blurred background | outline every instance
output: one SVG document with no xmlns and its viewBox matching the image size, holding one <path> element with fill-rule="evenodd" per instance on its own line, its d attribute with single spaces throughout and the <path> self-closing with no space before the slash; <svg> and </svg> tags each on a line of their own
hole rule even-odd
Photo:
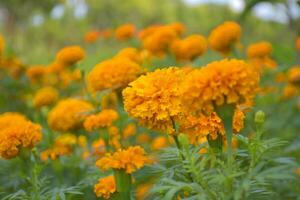
<svg viewBox="0 0 300 200">
<path fill-rule="evenodd" d="M 200 33 L 207 36 L 212 28 L 226 20 L 234 20 L 239 22 L 243 28 L 243 44 L 247 44 L 267 38 L 274 46 L 274 54 L 279 60 L 288 64 L 293 63 L 295 58 L 294 44 L 295 37 L 300 33 L 300 10 L 299 1 L 295 0 L 271 0 L 267 1 L 257 0 L 41 0 L 0 0 L 0 31 L 4 36 L 9 49 L 12 54 L 17 54 L 25 63 L 38 64 L 48 64 L 54 56 L 56 51 L 63 46 L 71 44 L 82 44 L 85 33 L 91 30 L 98 30 L 110 28 L 114 28 L 124 23 L 133 23 L 140 29 L 150 24 L 167 23 L 178 21 L 183 23 L 187 26 L 190 33 Z M 280 52 L 275 50 L 280 48 Z"/>
</svg>

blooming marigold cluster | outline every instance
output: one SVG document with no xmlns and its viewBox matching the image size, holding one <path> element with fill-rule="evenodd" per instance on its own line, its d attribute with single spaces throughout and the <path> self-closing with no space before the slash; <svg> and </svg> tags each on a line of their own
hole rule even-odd
<svg viewBox="0 0 300 200">
<path fill-rule="evenodd" d="M 31 148 L 39 142 L 42 138 L 42 132 L 41 134 L 42 129 L 40 125 L 34 123 L 27 119 L 22 115 L 18 113 L 5 113 L 0 115 L 0 157 L 6 159 L 10 159 L 16 157 L 19 153 L 22 148 Z"/>
<path fill-rule="evenodd" d="M 92 31 L 87 32 L 84 37 L 84 41 L 87 43 L 93 43 L 97 41 L 100 35 L 100 32 L 96 30 L 92 30 Z"/>
<path fill-rule="evenodd" d="M 144 149 L 139 146 L 132 146 L 125 150 L 121 150 L 121 149 L 116 152 L 112 154 L 108 154 L 104 157 L 100 159 L 96 162 L 96 166 L 103 170 L 107 170 L 113 168 L 111 169 L 123 170 L 127 173 L 130 174 L 136 171 L 144 166 L 144 165 L 153 163 L 152 162 L 152 160 L 146 156 Z"/>
<path fill-rule="evenodd" d="M 47 72 L 47 68 L 43 66 L 39 65 L 35 66 L 33 66 L 27 69 L 26 74 L 31 83 L 36 83 L 40 82 L 39 83 L 43 81 L 43 79 Z"/>
<path fill-rule="evenodd" d="M 51 87 L 45 87 L 40 89 L 39 89 L 34 96 L 33 101 L 33 103 L 34 107 L 39 108 L 52 104 L 56 102 L 58 98 L 58 92 L 55 88 Z"/>
<path fill-rule="evenodd" d="M 238 133 L 244 128 L 244 124 L 245 114 L 241 108 L 241 106 L 237 106 L 234 112 L 232 123 L 232 127 L 234 132 L 237 133 Z"/>
<path fill-rule="evenodd" d="M 165 54 L 166 52 L 170 47 L 172 43 L 178 36 L 175 30 L 168 26 L 162 26 L 154 29 L 153 32 L 143 37 L 142 41 L 143 47 L 154 55 L 161 56 Z"/>
<path fill-rule="evenodd" d="M 129 48 L 125 48 L 118 52 L 118 54 L 114 57 L 117 58 L 126 58 L 136 63 L 140 64 L 142 62 L 142 58 L 140 53 L 137 49 L 132 47 L 127 47 Z"/>
<path fill-rule="evenodd" d="M 115 180 L 113 175 L 102 178 L 99 179 L 98 182 L 94 187 L 94 191 L 97 197 L 101 197 L 105 199 L 109 199 L 112 194 L 116 192 L 116 185 Z"/>
<path fill-rule="evenodd" d="M 94 91 L 100 91 L 106 89 L 114 89 L 121 88 L 125 86 L 130 82 L 136 79 L 137 77 L 141 72 L 142 71 L 140 65 L 126 58 L 115 58 L 113 59 L 107 60 L 102 62 L 98 64 L 92 69 L 88 75 L 88 83 L 90 88 Z"/>
<path fill-rule="evenodd" d="M 224 55 L 230 53 L 234 45 L 239 42 L 241 35 L 241 27 L 235 22 L 231 21 L 227 21 L 213 29 L 208 38 L 209 46 L 214 50 Z"/>
<path fill-rule="evenodd" d="M 131 82 L 127 88 L 123 90 L 124 103 L 124 107 L 127 112 L 133 117 L 139 120 L 140 123 L 152 129 L 163 131 L 170 133 L 174 132 L 172 119 L 173 120 L 177 119 L 181 113 L 181 103 L 180 99 L 179 86 L 182 79 L 185 74 L 184 71 L 174 67 L 162 69 L 157 69 L 156 71 L 148 73 Z"/>
<path fill-rule="evenodd" d="M 213 62 L 202 68 L 194 70 L 187 75 L 182 86 L 182 94 L 184 105 L 188 107 L 189 110 L 200 111 L 212 111 L 215 106 L 220 106 L 226 103 L 229 104 L 244 104 L 251 105 L 255 96 L 258 91 L 260 77 L 258 72 L 254 68 L 254 67 L 241 60 L 231 59 L 226 59 Z"/>
<path fill-rule="evenodd" d="M 115 37 L 120 40 L 127 40 L 133 38 L 136 31 L 136 27 L 132 24 L 124 24 L 120 26 L 115 30 Z"/>
<path fill-rule="evenodd" d="M 77 128 L 81 128 L 83 122 L 86 117 L 89 113 L 89 112 L 93 111 L 93 106 L 89 103 L 83 100 L 68 98 L 70 99 L 65 99 L 58 102 L 56 106 L 49 112 L 48 117 L 48 123 L 51 129 L 55 131 L 67 131 L 72 130 Z"/>
<path fill-rule="evenodd" d="M 67 65 L 71 65 L 76 63 L 77 62 L 81 60 L 85 57 L 85 51 L 79 46 L 69 46 L 62 48 L 56 55 L 56 60 Z"/>
<path fill-rule="evenodd" d="M 269 68 L 273 68 L 277 65 L 275 61 L 271 58 L 272 48 L 272 47 L 271 43 L 263 41 L 261 42 L 255 43 L 250 45 L 247 49 L 247 55 L 250 60 L 250 62 L 260 68 L 263 66 L 265 66 Z"/>
<path fill-rule="evenodd" d="M 177 60 L 189 60 L 191 61 L 202 55 L 206 51 L 207 47 L 206 39 L 203 36 L 199 35 L 192 35 L 182 40 L 178 40 L 174 41 L 171 47 L 171 50 L 176 57 Z"/>
<path fill-rule="evenodd" d="M 104 109 L 106 110 L 102 110 L 100 113 L 93 115 L 91 115 L 86 118 L 84 122 L 84 128 L 88 131 L 90 132 L 96 129 L 107 127 L 111 126 L 113 122 L 114 121 L 118 118 L 118 114 L 115 110 L 111 109 Z"/>
</svg>

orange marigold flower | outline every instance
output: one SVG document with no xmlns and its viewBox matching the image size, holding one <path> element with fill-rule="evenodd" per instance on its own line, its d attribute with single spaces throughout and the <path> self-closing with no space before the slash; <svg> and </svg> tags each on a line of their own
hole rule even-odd
<svg viewBox="0 0 300 200">
<path fill-rule="evenodd" d="M 5 113 L 0 115 L 0 157 L 6 159 L 10 159 L 16 157 L 19 153 L 22 148 L 33 148 L 42 138 L 42 130 L 41 126 L 30 121 L 20 114 L 16 113 Z"/>
<path fill-rule="evenodd" d="M 26 74 L 30 81 L 31 82 L 33 83 L 40 82 L 42 81 L 46 73 L 47 68 L 43 66 L 39 65 L 37 66 L 33 66 L 27 69 Z"/>
<path fill-rule="evenodd" d="M 175 54 L 177 60 L 193 60 L 200 56 L 206 51 L 207 47 L 206 39 L 203 36 L 199 35 L 192 35 L 182 40 L 178 40 L 174 41 L 171 47 L 171 51 Z"/>
<path fill-rule="evenodd" d="M 154 31 L 153 33 L 146 37 L 142 40 L 143 47 L 154 55 L 160 56 L 164 55 L 166 51 L 167 51 L 174 40 L 178 37 L 176 31 L 173 29 L 167 26 L 162 26 Z"/>
<path fill-rule="evenodd" d="M 39 108 L 52 104 L 56 102 L 58 98 L 58 92 L 55 88 L 51 87 L 45 87 L 40 89 L 39 89 L 34 96 L 33 101 L 33 103 L 34 107 Z"/>
<path fill-rule="evenodd" d="M 176 32 L 178 36 L 180 36 L 184 34 L 185 31 L 186 33 L 186 29 L 185 25 L 179 22 L 175 22 L 168 25 L 168 26 L 172 28 Z"/>
<path fill-rule="evenodd" d="M 115 110 L 109 109 L 104 109 L 106 110 L 102 110 L 100 113 L 93 115 L 91 115 L 86 118 L 84 122 L 84 126 L 86 130 L 90 132 L 96 129 L 107 127 L 111 126 L 113 122 L 114 121 L 118 118 L 118 114 Z"/>
<path fill-rule="evenodd" d="M 0 58 L 2 54 L 3 54 L 5 46 L 5 42 L 3 37 L 0 33 Z"/>
<path fill-rule="evenodd" d="M 299 52 L 300 50 L 300 37 L 299 35 L 296 39 L 296 48 Z"/>
<path fill-rule="evenodd" d="M 169 143 L 166 137 L 162 136 L 161 136 L 154 138 L 154 139 L 151 144 L 151 149 L 154 150 L 159 150 L 165 148 L 169 145 Z"/>
<path fill-rule="evenodd" d="M 104 156 L 106 152 L 106 148 L 105 141 L 103 139 L 99 139 L 95 141 L 93 141 L 92 146 L 92 154 L 95 156 L 100 158 L 100 157 Z"/>
<path fill-rule="evenodd" d="M 144 165 L 152 163 L 152 160 L 146 156 L 144 149 L 139 146 L 132 146 L 125 150 L 121 150 L 121 149 L 116 152 L 112 154 L 111 153 L 100 159 L 96 162 L 96 166 L 105 171 L 111 168 L 121 170 L 125 170 L 126 173 L 130 174 L 136 171 L 144 166 Z"/>
<path fill-rule="evenodd" d="M 125 48 L 118 52 L 118 54 L 114 57 L 117 58 L 126 58 L 136 63 L 140 64 L 142 62 L 142 58 L 139 51 L 136 48 L 130 47 L 126 48 Z"/>
<path fill-rule="evenodd" d="M 55 147 L 51 148 L 45 150 L 40 153 L 40 157 L 42 161 L 47 161 L 49 159 L 54 160 L 58 159 L 58 157 L 71 154 L 72 153 L 72 149 L 68 146 L 53 146 Z"/>
<path fill-rule="evenodd" d="M 163 25 L 162 25 L 154 24 L 156 25 L 152 25 L 147 27 L 143 29 L 139 32 L 139 38 L 142 40 L 154 33 L 158 28 L 163 27 Z"/>
<path fill-rule="evenodd" d="M 296 85 L 300 83 L 300 66 L 295 66 L 291 68 L 290 68 L 287 73 L 288 77 L 288 81 L 292 84 L 295 84 Z"/>
<path fill-rule="evenodd" d="M 133 38 L 136 31 L 136 27 L 132 24 L 126 24 L 119 26 L 115 31 L 115 37 L 119 40 L 127 40 Z"/>
<path fill-rule="evenodd" d="M 174 67 L 162 69 L 157 69 L 156 71 L 148 73 L 140 77 L 136 80 L 130 83 L 128 87 L 123 90 L 124 103 L 124 107 L 127 112 L 133 117 L 139 120 L 141 124 L 151 128 L 170 133 L 174 132 L 172 121 L 176 119 L 181 113 L 181 105 L 179 89 L 179 84 L 185 74 L 184 71 Z"/>
<path fill-rule="evenodd" d="M 58 102 L 56 106 L 49 112 L 48 117 L 48 123 L 52 130 L 59 131 L 67 131 L 72 130 L 77 128 L 81 128 L 83 122 L 85 118 L 89 113 L 89 112 L 93 111 L 93 106 L 89 103 L 83 100 L 68 98 L 70 99 L 65 99 Z"/>
<path fill-rule="evenodd" d="M 241 60 L 231 59 L 223 59 L 225 60 L 213 62 L 202 68 L 194 70 L 187 75 L 181 87 L 183 95 L 182 96 L 184 103 L 188 110 L 195 111 L 212 111 L 215 106 L 220 106 L 226 103 L 231 104 L 244 104 L 250 105 L 253 101 L 253 99 L 258 91 L 260 78 L 259 73 L 255 70 L 253 66 L 248 64 Z"/>
<path fill-rule="evenodd" d="M 92 30 L 92 31 L 87 32 L 84 37 L 84 41 L 87 43 L 93 43 L 97 41 L 100 35 L 100 32 L 96 30 Z"/>
<path fill-rule="evenodd" d="M 120 88 L 125 86 L 130 82 L 136 79 L 137 77 L 141 72 L 141 67 L 137 64 L 128 59 L 124 58 L 116 58 L 108 60 L 102 62 L 98 64 L 92 69 L 88 75 L 88 83 L 90 88 L 95 91 L 100 91 L 106 89 L 115 89 Z"/>
<path fill-rule="evenodd" d="M 94 191 L 97 197 L 101 197 L 105 199 L 109 199 L 112 194 L 116 192 L 116 185 L 115 180 L 113 175 L 102 178 L 99 179 L 98 182 L 94 187 Z"/>
<path fill-rule="evenodd" d="M 142 133 L 138 135 L 136 139 L 136 143 L 139 144 L 144 144 L 148 143 L 151 139 L 151 138 L 148 133 Z"/>
<path fill-rule="evenodd" d="M 58 73 L 64 70 L 66 66 L 65 65 L 64 63 L 59 62 L 55 60 L 56 61 L 54 61 L 47 66 L 47 73 Z"/>
<path fill-rule="evenodd" d="M 241 29 L 240 25 L 235 22 L 231 21 L 227 21 L 213 29 L 209 36 L 208 40 L 209 44 L 212 49 L 225 55 L 229 53 L 232 50 L 233 46 L 239 42 L 241 35 Z"/>
<path fill-rule="evenodd" d="M 237 106 L 234 112 L 232 123 L 232 127 L 234 132 L 237 133 L 239 133 L 244 127 L 244 123 L 245 115 L 242 109 L 241 110 L 241 106 Z"/>
<path fill-rule="evenodd" d="M 133 123 L 131 123 L 127 125 L 124 129 L 122 133 L 123 137 L 123 138 L 127 138 L 131 136 L 135 135 L 136 131 L 136 125 Z"/>
<path fill-rule="evenodd" d="M 81 60 L 85 57 L 85 51 L 79 46 L 69 46 L 62 48 L 56 55 L 56 60 L 67 65 L 71 65 L 76 63 L 77 62 Z"/>
</svg>

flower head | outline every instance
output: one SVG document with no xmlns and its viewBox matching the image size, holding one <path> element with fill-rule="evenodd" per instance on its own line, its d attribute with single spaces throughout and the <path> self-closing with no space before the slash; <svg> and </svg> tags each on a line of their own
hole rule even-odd
<svg viewBox="0 0 300 200">
<path fill-rule="evenodd" d="M 94 187 L 94 191 L 97 197 L 101 197 L 105 199 L 109 199 L 112 193 L 116 192 L 116 185 L 115 180 L 113 175 L 102 178 L 99 179 L 97 184 Z"/>
<path fill-rule="evenodd" d="M 180 115 L 181 111 L 181 105 L 179 89 L 179 85 L 182 78 L 184 74 L 184 71 L 174 67 L 163 69 L 157 69 L 156 71 L 148 73 L 140 77 L 136 80 L 130 83 L 128 87 L 123 90 L 124 104 L 125 110 L 133 117 L 139 120 L 141 124 L 151 128 L 170 133 L 174 132 L 173 128 L 172 121 Z"/>
<path fill-rule="evenodd" d="M 124 24 L 120 26 L 115 30 L 115 37 L 120 40 L 127 40 L 133 38 L 136 30 L 135 26 L 132 24 Z"/>
<path fill-rule="evenodd" d="M 93 111 L 93 106 L 89 103 L 83 100 L 68 98 L 70 99 L 65 99 L 58 102 L 56 106 L 49 112 L 48 117 L 48 123 L 52 130 L 59 131 L 67 131 L 81 127 L 83 122 L 85 118 L 89 113 L 89 112 Z"/>
<path fill-rule="evenodd" d="M 91 115 L 86 118 L 84 122 L 84 126 L 87 131 L 91 132 L 92 130 L 111 126 L 113 122 L 114 121 L 118 118 L 118 114 L 115 110 L 109 109 L 104 109 L 106 110 L 102 110 L 100 113 L 93 115 Z"/>
<path fill-rule="evenodd" d="M 108 154 L 104 157 L 100 159 L 96 162 L 96 166 L 103 170 L 107 170 L 111 168 L 121 170 L 125 170 L 126 173 L 130 174 L 136 171 L 144 166 L 144 165 L 152 163 L 152 160 L 146 156 L 144 149 L 139 146 L 132 146 L 125 150 L 119 150 L 116 152 L 112 154 Z"/>
<path fill-rule="evenodd" d="M 55 88 L 51 87 L 44 87 L 40 89 L 39 89 L 34 96 L 33 103 L 33 105 L 37 108 L 38 108 L 52 104 L 57 101 L 58 97 L 58 92 Z"/>
<path fill-rule="evenodd" d="M 17 156 L 22 148 L 31 148 L 35 145 L 41 140 L 42 136 L 42 130 L 41 126 L 30 121 L 20 114 L 16 113 L 5 113 L 0 115 L 0 156 L 5 159 L 10 159 Z"/>
<path fill-rule="evenodd" d="M 255 43 L 251 45 L 247 48 L 247 55 L 250 60 L 250 62 L 258 67 L 258 69 L 262 67 L 260 66 L 265 66 L 269 68 L 273 68 L 277 65 L 275 61 L 271 59 L 272 47 L 271 43 L 263 41 L 261 42 Z"/>
<path fill-rule="evenodd" d="M 100 35 L 100 32 L 96 30 L 92 30 L 92 31 L 87 32 L 84 37 L 84 41 L 87 43 L 93 43 L 97 41 Z"/>
<path fill-rule="evenodd" d="M 209 36 L 208 40 L 210 47 L 214 50 L 226 55 L 226 54 L 230 53 L 231 50 L 234 44 L 238 43 L 240 39 L 241 35 L 241 27 L 235 22 L 231 21 L 227 21 L 213 29 Z"/>
<path fill-rule="evenodd" d="M 161 136 L 154 138 L 151 144 L 151 149 L 154 150 L 159 150 L 164 148 L 168 146 L 169 144 L 169 143 L 166 137 L 162 136 Z"/>
<path fill-rule="evenodd" d="M 206 51 L 207 47 L 206 39 L 203 36 L 199 35 L 192 35 L 182 40 L 178 40 L 174 41 L 171 47 L 171 50 L 175 55 L 178 60 L 193 60 L 200 56 Z"/>
<path fill-rule="evenodd" d="M 136 125 L 133 123 L 131 123 L 127 125 L 124 129 L 122 133 L 123 138 L 127 138 L 131 136 L 135 135 L 136 131 Z"/>
<path fill-rule="evenodd" d="M 235 133 L 239 133 L 244 127 L 244 124 L 245 114 L 241 108 L 241 106 L 237 106 L 234 112 L 232 123 L 233 130 Z"/>
<path fill-rule="evenodd" d="M 116 58 L 108 60 L 102 62 L 98 64 L 92 69 L 88 75 L 88 83 L 90 88 L 95 91 L 100 91 L 106 89 L 115 89 L 126 86 L 128 83 L 136 79 L 137 77 L 141 72 L 141 67 L 137 64 L 126 58 Z"/>
<path fill-rule="evenodd" d="M 175 30 L 175 31 L 179 37 L 180 36 L 183 35 L 186 30 L 186 29 L 185 25 L 179 22 L 175 22 L 167 25 L 168 26 L 174 30 Z"/>
<path fill-rule="evenodd" d="M 33 66 L 27 69 L 26 74 L 30 81 L 30 82 L 34 83 L 41 82 L 43 79 L 46 73 L 47 68 L 43 66 L 39 65 L 35 66 Z"/>
<path fill-rule="evenodd" d="M 139 51 L 136 48 L 130 47 L 126 48 L 125 48 L 118 52 L 118 54 L 114 57 L 117 58 L 126 58 L 134 62 L 139 64 L 140 63 L 142 62 L 142 58 Z"/>
<path fill-rule="evenodd" d="M 0 58 L 2 54 L 3 54 L 5 46 L 5 42 L 3 37 L 0 33 Z"/>
<path fill-rule="evenodd" d="M 67 65 L 71 65 L 76 63 L 77 62 L 81 60 L 85 57 L 85 51 L 79 46 L 69 46 L 62 48 L 56 55 L 56 60 Z"/>
<path fill-rule="evenodd" d="M 291 68 L 288 71 L 288 81 L 292 84 L 298 85 L 300 82 L 300 66 L 295 66 Z"/>
</svg>

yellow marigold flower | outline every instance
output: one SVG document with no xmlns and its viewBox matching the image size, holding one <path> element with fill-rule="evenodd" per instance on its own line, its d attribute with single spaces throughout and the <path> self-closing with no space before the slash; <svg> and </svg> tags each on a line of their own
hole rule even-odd
<svg viewBox="0 0 300 200">
<path fill-rule="evenodd" d="M 81 60 L 85 57 L 85 51 L 79 46 L 69 46 L 62 48 L 56 55 L 56 60 L 67 65 L 71 65 L 76 63 L 77 62 Z"/>
<path fill-rule="evenodd" d="M 88 75 L 88 83 L 90 88 L 95 91 L 100 91 L 106 89 L 114 89 L 121 88 L 125 86 L 130 82 L 136 79 L 141 72 L 141 67 L 137 64 L 128 59 L 124 58 L 114 58 L 116 59 L 112 59 L 104 61 L 98 64 L 92 69 Z"/>
<path fill-rule="evenodd" d="M 35 145 L 41 140 L 42 136 L 42 130 L 41 126 L 30 121 L 20 114 L 16 113 L 5 113 L 0 115 L 0 157 L 6 159 L 10 159 L 16 157 L 19 153 L 22 148 L 31 148 Z"/>
<path fill-rule="evenodd" d="M 154 150 L 159 150 L 164 148 L 168 146 L 169 144 L 167 138 L 163 136 L 161 136 L 154 138 L 154 139 L 151 144 L 151 149 Z"/>
<path fill-rule="evenodd" d="M 57 137 L 56 136 L 55 142 L 55 146 L 72 146 L 76 144 L 77 144 L 77 139 L 76 135 L 68 133 L 60 135 Z"/>
<path fill-rule="evenodd" d="M 39 82 L 41 82 L 46 74 L 46 72 L 47 68 L 43 66 L 39 65 L 37 66 L 33 66 L 27 69 L 26 74 L 30 81 L 30 82 L 34 83 Z"/>
<path fill-rule="evenodd" d="M 168 26 L 172 28 L 176 32 L 178 36 L 180 36 L 184 34 L 185 31 L 186 33 L 186 29 L 185 25 L 179 22 L 175 22 L 168 25 Z"/>
<path fill-rule="evenodd" d="M 299 52 L 300 50 L 300 37 L 299 35 L 296 39 L 296 48 Z"/>
<path fill-rule="evenodd" d="M 271 59 L 272 47 L 271 43 L 264 41 L 256 43 L 255 43 L 249 46 L 247 50 L 247 55 L 250 60 L 250 62 L 257 66 L 259 70 L 262 66 L 265 66 L 269 68 L 273 68 L 277 66 L 276 62 L 275 61 Z"/>
<path fill-rule="evenodd" d="M 144 183 L 140 185 L 139 185 L 136 190 L 136 199 L 138 200 L 142 200 L 146 199 L 147 194 L 149 190 L 150 190 L 153 185 L 152 183 Z"/>
<path fill-rule="evenodd" d="M 118 118 L 118 114 L 115 110 L 109 109 L 104 109 L 106 110 L 102 110 L 100 113 L 93 115 L 91 115 L 86 118 L 84 122 L 84 128 L 88 131 L 90 132 L 96 129 L 107 127 L 108 127 Z"/>
<path fill-rule="evenodd" d="M 119 40 L 127 40 L 133 38 L 136 30 L 136 27 L 132 24 L 126 24 L 119 26 L 115 31 L 115 37 Z"/>
<path fill-rule="evenodd" d="M 122 133 L 123 137 L 123 138 L 127 138 L 131 136 L 135 135 L 136 131 L 136 125 L 133 123 L 131 123 L 127 125 L 124 129 Z"/>
<path fill-rule="evenodd" d="M 139 134 L 136 139 L 136 143 L 139 144 L 144 144 L 148 143 L 151 139 L 151 138 L 148 133 L 141 133 L 143 134 Z"/>
<path fill-rule="evenodd" d="M 181 113 L 181 105 L 179 89 L 179 84 L 184 74 L 183 70 L 173 67 L 163 69 L 157 69 L 156 71 L 148 73 L 140 77 L 136 80 L 130 83 L 128 87 L 123 90 L 124 103 L 124 107 L 127 112 L 133 117 L 139 120 L 140 123 L 152 129 L 156 129 L 161 131 L 165 131 L 169 133 L 173 133 L 174 131 L 172 123 L 172 119 L 175 120 Z"/>
<path fill-rule="evenodd" d="M 112 154 L 108 154 L 104 157 L 100 159 L 96 162 L 96 166 L 105 171 L 111 168 L 121 170 L 125 170 L 126 173 L 130 174 L 136 171 L 144 166 L 144 165 L 152 163 L 152 160 L 147 157 L 145 152 L 144 149 L 139 146 L 132 146 L 125 150 L 121 150 L 121 149 L 116 152 Z"/>
<path fill-rule="evenodd" d="M 166 51 L 167 51 L 174 40 L 178 37 L 176 31 L 173 29 L 167 26 L 164 26 L 157 29 L 151 34 L 143 39 L 142 42 L 144 49 L 146 49 L 152 53 L 154 55 L 160 56 L 164 55 Z"/>
<path fill-rule="evenodd" d="M 235 133 L 239 133 L 244 127 L 244 123 L 245 115 L 241 108 L 241 106 L 237 106 L 234 112 L 232 123 L 233 130 Z"/>
<path fill-rule="evenodd" d="M 283 91 L 283 97 L 284 99 L 288 99 L 295 96 L 299 94 L 299 91 L 300 93 L 299 87 L 296 86 L 292 84 L 288 84 L 287 87 L 286 85 Z"/>
<path fill-rule="evenodd" d="M 45 87 L 40 89 L 39 89 L 34 96 L 33 103 L 33 105 L 37 108 L 38 108 L 52 104 L 57 101 L 58 97 L 58 92 L 55 88 L 51 87 Z"/>
<path fill-rule="evenodd" d="M 235 22 L 231 21 L 227 21 L 213 29 L 209 36 L 208 40 L 209 44 L 212 49 L 225 55 L 229 53 L 232 49 L 235 44 L 239 42 L 241 35 L 241 29 L 240 25 Z"/>
<path fill-rule="evenodd" d="M 118 54 L 114 57 L 117 58 L 126 58 L 136 63 L 140 64 L 142 62 L 142 58 L 139 51 L 136 48 L 130 47 L 126 48 L 125 48 L 118 52 Z"/>
<path fill-rule="evenodd" d="M 99 179 L 97 184 L 94 187 L 94 191 L 97 197 L 101 197 L 105 199 L 109 199 L 112 194 L 116 192 L 116 185 L 115 180 L 113 175 L 107 177 L 101 178 Z"/>
<path fill-rule="evenodd" d="M 245 104 L 250 105 L 253 101 L 253 99 L 258 91 L 260 78 L 258 73 L 253 66 L 248 64 L 241 60 L 231 59 L 225 59 L 221 61 L 215 61 L 200 69 L 194 70 L 187 75 L 182 86 L 182 96 L 184 103 L 188 110 L 195 111 L 212 111 L 215 106 L 220 106 L 226 103 L 231 104 Z"/>
<path fill-rule="evenodd" d="M 5 42 L 3 37 L 0 33 L 0 58 L 2 54 L 3 54 L 5 46 Z"/>
<path fill-rule="evenodd" d="M 100 32 L 96 30 L 92 30 L 92 31 L 87 32 L 84 37 L 84 41 L 87 43 L 93 43 L 97 41 L 100 35 Z"/>
<path fill-rule="evenodd" d="M 192 35 L 182 40 L 178 40 L 174 41 L 171 47 L 171 51 L 175 54 L 177 60 L 189 60 L 191 61 L 202 55 L 206 51 L 207 47 L 206 39 L 203 36 L 199 35 Z"/>
<path fill-rule="evenodd" d="M 68 146 L 54 146 L 53 148 L 47 149 L 43 151 L 40 153 L 40 157 L 42 161 L 47 161 L 49 159 L 54 160 L 58 159 L 58 157 L 71 154 L 72 153 L 72 149 Z"/>
<path fill-rule="evenodd" d="M 112 109 L 116 108 L 118 101 L 118 97 L 116 92 L 111 92 L 105 95 L 101 98 L 101 108 L 104 109 Z"/>
<path fill-rule="evenodd" d="M 85 148 L 87 145 L 87 137 L 83 135 L 79 135 L 81 136 L 78 136 L 77 141 L 78 145 L 83 148 Z"/>
<path fill-rule="evenodd" d="M 89 112 L 93 111 L 93 106 L 89 103 L 83 100 L 68 98 L 70 99 L 65 99 L 58 102 L 56 106 L 49 112 L 48 117 L 48 123 L 52 130 L 59 131 L 67 131 L 72 130 L 77 128 L 81 128 L 83 121 Z"/>
<path fill-rule="evenodd" d="M 289 69 L 287 75 L 288 73 L 288 81 L 293 84 L 299 84 L 300 82 L 300 66 L 295 66 Z"/>
<path fill-rule="evenodd" d="M 105 155 L 106 151 L 106 147 L 105 142 L 103 139 L 99 139 L 95 141 L 92 144 L 92 152 L 93 156 L 99 157 L 99 158 Z"/>
<path fill-rule="evenodd" d="M 180 122 L 180 126 L 181 132 L 182 132 L 188 135 L 189 139 L 192 144 L 199 144 L 203 143 L 203 138 L 205 138 L 209 135 L 211 139 L 215 140 L 216 138 L 217 140 L 218 135 L 225 135 L 225 132 L 223 124 L 221 118 L 214 112 L 211 113 L 211 114 L 207 116 L 203 114 L 199 115 L 201 116 L 196 116 L 188 115 L 183 119 Z"/>
</svg>

